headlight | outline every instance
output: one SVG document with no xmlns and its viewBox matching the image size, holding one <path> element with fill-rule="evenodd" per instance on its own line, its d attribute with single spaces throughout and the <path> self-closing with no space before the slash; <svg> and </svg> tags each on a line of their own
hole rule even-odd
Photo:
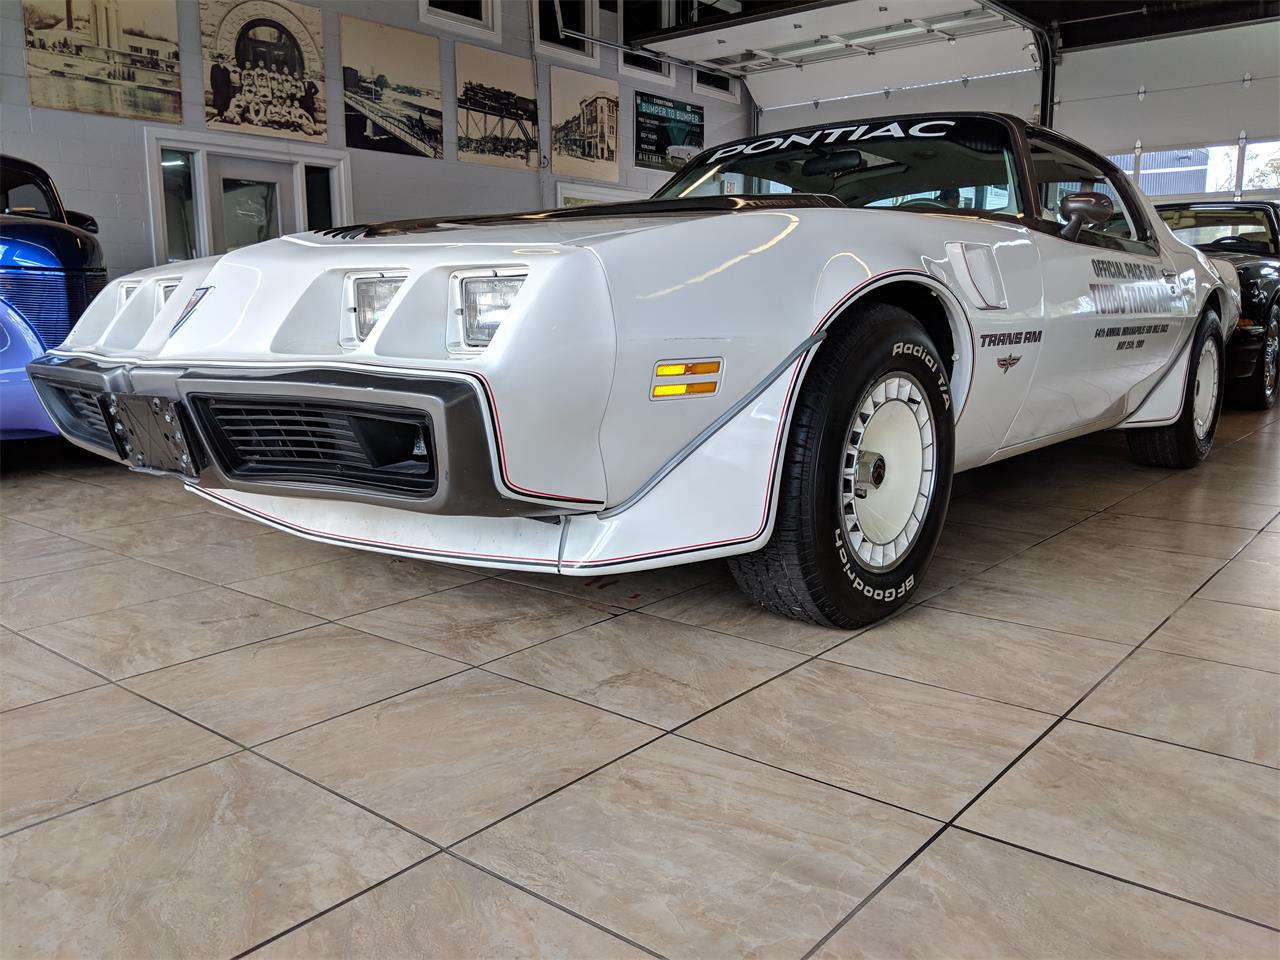
<svg viewBox="0 0 1280 960">
<path fill-rule="evenodd" d="M 394 296 L 403 283 L 405 277 L 370 276 L 352 278 L 352 300 L 350 308 L 355 316 L 354 332 L 358 341 L 365 341 L 385 315 L 388 307 Z"/>
<path fill-rule="evenodd" d="M 461 282 L 461 292 L 463 323 L 463 341 L 467 347 L 483 347 L 490 344 L 526 277 L 522 276 L 464 277 Z"/>
<path fill-rule="evenodd" d="M 117 311 L 123 308 L 127 302 L 137 290 L 141 283 L 137 281 L 131 282 L 124 282 L 119 285 Z"/>
</svg>

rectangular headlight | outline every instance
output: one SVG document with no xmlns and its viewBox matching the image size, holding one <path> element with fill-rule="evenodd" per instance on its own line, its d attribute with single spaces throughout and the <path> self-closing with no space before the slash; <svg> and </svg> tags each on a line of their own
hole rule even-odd
<svg viewBox="0 0 1280 960">
<path fill-rule="evenodd" d="M 465 277 L 461 282 L 463 325 L 463 340 L 467 347 L 485 347 L 491 342 L 524 281 L 525 276 Z"/>
<path fill-rule="evenodd" d="M 355 315 L 355 333 L 358 341 L 364 341 L 384 317 L 389 304 L 404 281 L 404 277 L 360 277 L 353 280 L 353 303 L 351 308 Z"/>
<path fill-rule="evenodd" d="M 140 286 L 140 282 L 136 281 L 121 283 L 118 290 L 118 297 L 117 310 L 122 309 Z"/>
</svg>

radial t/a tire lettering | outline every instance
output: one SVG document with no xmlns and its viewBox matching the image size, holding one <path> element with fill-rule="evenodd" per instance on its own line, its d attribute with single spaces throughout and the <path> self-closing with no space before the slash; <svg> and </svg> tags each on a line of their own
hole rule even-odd
<svg viewBox="0 0 1280 960">
<path fill-rule="evenodd" d="M 950 494 L 954 457 L 954 411 L 945 365 L 921 324 L 905 310 L 888 304 L 870 304 L 843 318 L 821 346 L 799 391 L 785 450 L 775 524 L 771 538 L 759 552 L 730 558 L 731 571 L 745 592 L 773 613 L 831 627 L 857 628 L 882 618 L 907 602 L 919 585 L 940 535 Z"/>
</svg>

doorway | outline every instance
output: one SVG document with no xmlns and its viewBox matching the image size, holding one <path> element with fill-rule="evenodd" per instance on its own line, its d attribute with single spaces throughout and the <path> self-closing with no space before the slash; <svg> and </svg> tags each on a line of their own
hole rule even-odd
<svg viewBox="0 0 1280 960">
<path fill-rule="evenodd" d="M 241 142 L 245 138 L 147 129 L 153 255 L 157 265 L 220 254 L 289 234 L 329 227 L 352 220 L 348 156 L 345 151 L 289 143 L 262 145 Z"/>
</svg>

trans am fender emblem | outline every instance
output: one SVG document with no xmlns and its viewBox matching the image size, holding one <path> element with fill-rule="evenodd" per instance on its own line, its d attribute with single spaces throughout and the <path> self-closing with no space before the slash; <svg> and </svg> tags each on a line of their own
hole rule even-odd
<svg viewBox="0 0 1280 960">
<path fill-rule="evenodd" d="M 1001 369 L 1002 373 L 1007 374 L 1011 368 L 1017 364 L 1023 358 L 1019 355 L 1010 354 L 1006 356 L 997 358 L 997 366 Z"/>
</svg>

